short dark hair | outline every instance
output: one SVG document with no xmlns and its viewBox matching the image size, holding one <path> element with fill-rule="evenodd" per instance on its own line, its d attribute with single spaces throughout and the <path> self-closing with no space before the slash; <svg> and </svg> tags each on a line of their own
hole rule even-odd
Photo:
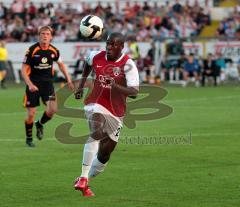
<svg viewBox="0 0 240 207">
<path fill-rule="evenodd" d="M 116 32 L 112 33 L 109 35 L 109 39 L 111 36 L 111 38 L 115 38 L 119 40 L 119 42 L 123 43 L 123 45 L 125 41 L 125 37 L 122 33 Z"/>
</svg>

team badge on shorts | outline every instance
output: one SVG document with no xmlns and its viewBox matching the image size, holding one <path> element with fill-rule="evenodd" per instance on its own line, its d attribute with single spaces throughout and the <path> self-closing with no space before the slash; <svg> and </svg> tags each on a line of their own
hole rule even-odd
<svg viewBox="0 0 240 207">
<path fill-rule="evenodd" d="M 113 72 L 114 76 L 119 76 L 121 71 L 122 70 L 118 67 L 113 67 Z"/>
</svg>

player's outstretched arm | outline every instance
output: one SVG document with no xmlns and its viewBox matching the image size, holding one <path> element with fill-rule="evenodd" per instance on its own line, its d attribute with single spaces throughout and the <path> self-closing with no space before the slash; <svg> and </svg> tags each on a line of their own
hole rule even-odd
<svg viewBox="0 0 240 207">
<path fill-rule="evenodd" d="M 74 85 L 73 84 L 70 76 L 64 63 L 62 62 L 57 62 L 58 66 L 60 70 L 63 74 L 65 77 L 67 81 L 68 86 L 72 91 L 74 89 Z"/>
<path fill-rule="evenodd" d="M 84 62 L 83 66 L 83 70 L 82 77 L 80 81 L 79 86 L 76 91 L 75 94 L 75 98 L 78 99 L 82 98 L 83 94 L 84 85 L 85 85 L 87 78 L 92 70 L 92 67 L 89 65 L 88 64 L 85 60 Z"/>
</svg>

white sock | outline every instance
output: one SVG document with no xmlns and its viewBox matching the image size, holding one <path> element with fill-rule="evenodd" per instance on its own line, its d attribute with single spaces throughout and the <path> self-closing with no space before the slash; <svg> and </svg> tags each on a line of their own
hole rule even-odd
<svg viewBox="0 0 240 207">
<path fill-rule="evenodd" d="M 220 77 L 221 81 L 225 81 L 225 73 L 222 72 L 220 75 Z"/>
<path fill-rule="evenodd" d="M 173 81 L 174 77 L 174 71 L 171 70 L 169 71 L 170 81 Z"/>
<path fill-rule="evenodd" d="M 198 80 L 195 82 L 195 86 L 198 87 L 200 86 L 200 84 Z"/>
<path fill-rule="evenodd" d="M 83 154 L 82 169 L 81 177 L 85 177 L 88 178 L 89 171 L 91 167 L 93 160 L 98 151 L 99 141 L 100 140 L 96 140 L 90 137 L 89 138 L 87 142 L 84 146 Z"/>
<path fill-rule="evenodd" d="M 186 87 L 187 85 L 187 81 L 182 80 L 181 82 L 182 86 L 182 87 Z"/>
<path fill-rule="evenodd" d="M 180 75 L 179 71 L 176 71 L 176 75 L 175 73 L 176 77 L 176 81 L 179 81 L 179 77 Z"/>
<path fill-rule="evenodd" d="M 89 174 L 89 178 L 92 178 L 96 176 L 100 173 L 103 172 L 107 164 L 107 163 L 104 164 L 99 161 L 96 155 L 95 157 L 92 164 Z"/>
<path fill-rule="evenodd" d="M 161 81 L 165 81 L 165 73 L 163 72 L 161 72 Z"/>
</svg>

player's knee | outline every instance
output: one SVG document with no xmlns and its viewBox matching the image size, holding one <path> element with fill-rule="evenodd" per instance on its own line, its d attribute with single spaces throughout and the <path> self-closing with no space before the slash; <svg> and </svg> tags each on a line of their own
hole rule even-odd
<svg viewBox="0 0 240 207">
<path fill-rule="evenodd" d="M 97 126 L 92 130 L 91 137 L 92 137 L 97 140 L 101 140 L 105 138 L 105 132 L 104 134 L 103 130 L 101 126 Z"/>
<path fill-rule="evenodd" d="M 34 119 L 36 112 L 36 110 L 29 110 L 28 113 L 28 119 Z"/>
<path fill-rule="evenodd" d="M 53 108 L 49 110 L 48 109 L 47 114 L 50 118 L 51 117 L 57 112 L 57 108 Z"/>
<path fill-rule="evenodd" d="M 91 132 L 91 137 L 95 139 L 95 140 L 99 140 L 103 138 L 103 132 L 100 130 L 98 130 L 96 131 L 92 133 Z"/>
</svg>

